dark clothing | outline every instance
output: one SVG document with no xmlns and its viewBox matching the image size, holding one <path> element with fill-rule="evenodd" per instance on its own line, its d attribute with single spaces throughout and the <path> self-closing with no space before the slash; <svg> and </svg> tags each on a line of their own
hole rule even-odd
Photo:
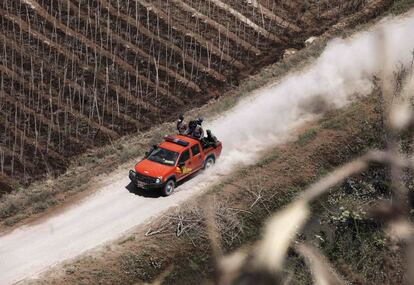
<svg viewBox="0 0 414 285">
<path fill-rule="evenodd" d="M 189 122 L 186 134 L 187 135 L 197 139 L 202 140 L 204 137 L 204 131 L 201 125 L 202 121 L 201 122 L 199 118 L 198 120 L 193 120 Z"/>
<path fill-rule="evenodd" d="M 204 136 L 204 131 L 201 126 L 197 125 L 194 130 L 192 136 L 198 139 L 202 139 Z"/>
<path fill-rule="evenodd" d="M 212 146 L 213 147 L 217 147 L 217 143 L 218 141 L 216 137 L 212 134 L 210 130 L 207 130 L 207 137 L 204 137 L 202 140 L 202 145 L 204 149 L 205 149 Z"/>
<path fill-rule="evenodd" d="M 194 133 L 197 127 L 197 121 L 193 120 L 194 121 L 190 121 L 188 125 L 188 130 L 187 135 L 192 136 L 194 137 Z"/>
<path fill-rule="evenodd" d="M 207 139 L 206 137 L 207 141 L 214 143 L 217 143 L 217 138 L 209 131 L 207 131 Z"/>
</svg>

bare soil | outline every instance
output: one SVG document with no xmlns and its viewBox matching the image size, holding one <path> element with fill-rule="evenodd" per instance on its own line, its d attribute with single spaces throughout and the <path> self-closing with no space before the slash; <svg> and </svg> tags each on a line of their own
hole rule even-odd
<svg viewBox="0 0 414 285">
<path fill-rule="evenodd" d="M 156 143 L 162 138 L 164 134 L 170 132 L 173 128 L 172 124 L 168 123 L 153 128 L 149 131 L 113 141 L 109 145 L 96 149 L 89 149 L 87 153 L 72 159 L 68 172 L 55 179 L 51 173 L 47 179 L 35 184 L 28 188 L 14 187 L 20 189 L 0 198 L 0 218 L 3 222 L 0 226 L 1 231 L 9 231 L 23 224 L 26 220 L 31 221 L 49 216 L 51 213 L 60 212 L 57 208 L 63 205 L 67 206 L 90 194 L 90 192 L 79 194 L 86 189 L 96 189 L 94 185 L 100 175 L 111 172 L 124 163 L 132 165 L 137 158 L 143 155 L 149 145 Z M 328 40 L 335 36 L 344 36 L 353 31 L 355 26 L 365 27 L 359 24 L 377 16 L 378 11 L 385 10 L 388 4 L 384 2 L 378 2 L 379 7 L 374 5 L 366 8 L 345 18 L 331 28 L 312 45 L 303 49 L 294 55 L 279 62 L 262 69 L 256 75 L 251 76 L 235 89 L 228 91 L 219 98 L 211 101 L 203 107 L 195 109 L 187 113 L 187 116 L 215 116 L 227 110 L 237 102 L 240 97 L 257 88 L 263 86 L 280 78 L 288 72 L 302 67 L 319 55 Z M 408 9 L 410 3 L 396 12 L 400 13 Z M 14 181 L 5 176 L 5 180 L 9 181 L 8 185 Z M 85 172 L 94 174 L 85 177 Z M 5 184 L 4 189 L 13 189 Z M 54 163 L 61 163 L 55 159 Z M 52 212 L 47 211 L 51 208 Z"/>
<path fill-rule="evenodd" d="M 370 98 L 364 99 L 343 110 L 329 112 L 318 122 L 312 123 L 298 131 L 298 138 L 295 142 L 280 146 L 268 153 L 254 166 L 242 169 L 224 181 L 205 195 L 183 205 L 175 210 L 126 236 L 100 250 L 91 252 L 48 273 L 30 284 L 77 284 L 86 283 L 113 284 L 132 284 L 151 281 L 164 271 L 168 273 L 164 284 L 194 284 L 210 279 L 213 270 L 211 252 L 206 234 L 202 210 L 206 201 L 216 201 L 217 216 L 222 224 L 221 233 L 222 243 L 226 251 L 230 251 L 241 246 L 247 246 L 259 237 L 259 231 L 265 218 L 288 203 L 310 183 L 334 167 L 352 159 L 371 147 L 381 147 L 382 119 L 378 106 L 378 93 L 374 93 Z M 392 280 L 397 283 L 402 282 L 404 275 L 404 268 L 400 250 L 391 251 L 388 247 L 376 245 L 376 239 L 387 242 L 378 226 L 361 224 L 358 229 L 348 228 L 348 223 L 336 224 L 330 222 L 333 216 L 342 214 L 340 209 L 332 206 L 337 204 L 350 208 L 358 208 L 359 205 L 381 197 L 385 199 L 390 196 L 385 192 L 375 193 L 368 199 L 361 200 L 357 193 L 344 195 L 342 191 L 340 195 L 329 196 L 323 205 L 315 206 L 317 215 L 314 220 L 323 221 L 318 227 L 312 221 L 304 234 L 311 242 L 320 242 L 315 236 L 323 232 L 330 237 L 322 247 L 334 264 L 340 267 L 342 274 L 349 280 L 363 280 L 364 284 L 378 284 Z M 309 273 L 304 269 L 303 261 L 295 255 L 289 255 L 287 271 L 295 272 L 294 284 L 304 284 L 310 281 Z M 354 243 L 342 230 L 352 234 L 356 229 L 360 237 Z M 356 261 L 358 253 L 366 257 L 366 263 L 362 265 Z M 382 268 L 383 260 L 395 265 L 386 269 Z M 222 220 L 221 211 L 226 208 L 226 219 Z M 343 244 L 341 248 L 334 247 L 339 243 Z M 382 274 L 374 274 L 381 269 Z M 365 252 L 359 253 L 362 246 Z M 329 206 L 329 211 L 323 210 Z"/>
<path fill-rule="evenodd" d="M 203 1 L 181 1 L 202 13 L 211 20 L 209 24 L 198 19 L 178 5 L 161 1 L 132 1 L 98 0 L 91 1 L 71 0 L 30 0 L 24 1 L 4 0 L 0 6 L 1 38 L 5 44 L 0 47 L 1 89 L 2 114 L 0 115 L 1 137 L 0 143 L 1 183 L 8 185 L 0 188 L 0 195 L 11 193 L 12 189 L 25 188 L 32 183 L 46 177 L 55 177 L 68 169 L 70 160 L 80 154 L 95 148 L 110 145 L 121 136 L 145 131 L 154 125 L 172 120 L 178 114 L 203 105 L 213 98 L 217 97 L 266 65 L 279 61 L 285 49 L 292 47 L 301 48 L 308 37 L 322 34 L 349 15 L 361 15 L 354 24 L 367 21 L 387 9 L 392 3 L 388 0 L 366 1 L 354 1 L 347 5 L 320 5 L 313 1 L 304 9 L 296 9 L 297 13 L 290 12 L 297 2 L 287 3 L 275 2 L 276 6 L 269 7 L 269 3 L 262 1 L 271 13 L 276 12 L 286 21 L 298 24 L 298 29 L 278 29 L 276 19 L 265 18 L 261 21 L 256 20 L 259 10 L 252 6 L 239 5 L 238 1 L 229 1 L 230 8 L 253 19 L 254 25 L 250 24 L 226 10 Z M 213 25 L 212 20 L 233 32 L 231 37 Z M 241 40 L 258 49 L 260 54 L 252 53 L 246 44 L 241 44 Z M 282 39 L 279 43 L 272 38 L 273 33 Z"/>
</svg>

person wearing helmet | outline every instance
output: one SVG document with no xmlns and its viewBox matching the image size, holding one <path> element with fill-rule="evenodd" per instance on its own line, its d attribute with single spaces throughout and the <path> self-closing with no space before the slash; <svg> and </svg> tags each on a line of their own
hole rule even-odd
<svg viewBox="0 0 414 285">
<path fill-rule="evenodd" d="M 197 121 L 195 120 L 190 120 L 188 124 L 188 128 L 187 135 L 194 137 L 194 133 L 197 126 Z"/>
<path fill-rule="evenodd" d="M 182 135 L 186 135 L 188 131 L 188 127 L 186 123 L 184 121 L 184 116 L 182 115 L 180 115 L 178 120 L 177 123 L 177 129 L 179 134 Z"/>
<path fill-rule="evenodd" d="M 202 143 L 203 149 L 205 149 L 211 147 L 211 146 L 215 148 L 216 146 L 217 148 L 217 142 L 218 142 L 216 137 L 212 134 L 211 130 L 207 130 L 206 132 L 207 136 L 202 139 Z"/>
<path fill-rule="evenodd" d="M 204 131 L 202 127 L 203 119 L 201 117 L 197 119 L 196 122 L 194 130 L 192 134 L 192 136 L 200 140 L 204 138 Z"/>
<path fill-rule="evenodd" d="M 207 130 L 207 135 L 206 139 L 211 145 L 216 146 L 216 145 L 218 141 L 216 137 L 216 136 L 213 135 L 211 131 L 212 130 Z"/>
</svg>

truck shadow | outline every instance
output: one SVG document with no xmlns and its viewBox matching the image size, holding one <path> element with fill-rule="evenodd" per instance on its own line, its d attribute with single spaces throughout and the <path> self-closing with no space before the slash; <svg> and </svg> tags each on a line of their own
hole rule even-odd
<svg viewBox="0 0 414 285">
<path fill-rule="evenodd" d="M 131 182 L 125 187 L 131 194 L 132 194 L 147 198 L 156 198 L 163 197 L 162 193 L 161 195 L 161 190 L 147 190 L 140 188 L 139 188 Z M 178 187 L 200 174 L 200 171 L 197 172 L 189 176 L 178 182 L 177 181 L 176 188 L 176 192 Z"/>
<path fill-rule="evenodd" d="M 135 195 L 147 198 L 158 198 L 162 196 L 160 191 L 158 190 L 147 190 L 140 188 L 136 187 L 131 181 L 125 188 L 131 193 Z"/>
</svg>

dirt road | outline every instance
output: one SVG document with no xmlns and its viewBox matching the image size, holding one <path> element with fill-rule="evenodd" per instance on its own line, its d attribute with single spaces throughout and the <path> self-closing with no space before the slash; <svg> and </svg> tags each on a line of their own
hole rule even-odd
<svg viewBox="0 0 414 285">
<path fill-rule="evenodd" d="M 65 211 L 35 225 L 22 227 L 6 235 L 0 237 L 0 284 L 7 284 L 31 277 L 64 260 L 77 256 L 86 250 L 94 248 L 118 237 L 135 226 L 141 225 L 150 218 L 159 215 L 211 186 L 240 165 L 246 165 L 254 162 L 263 150 L 288 139 L 293 130 L 307 120 L 313 119 L 326 108 L 338 108 L 350 102 L 355 94 L 364 95 L 369 94 L 372 88 L 372 74 L 379 74 L 383 64 L 383 53 L 385 49 L 389 65 L 393 67 L 399 63 L 410 64 L 414 45 L 414 17 L 412 13 L 402 19 L 389 19 L 379 24 L 376 29 L 356 35 L 347 40 L 333 40 L 318 60 L 302 71 L 288 76 L 277 84 L 260 89 L 208 126 L 224 143 L 223 155 L 217 166 L 208 173 L 201 174 L 178 188 L 176 193 L 168 198 L 160 197 L 156 198 L 133 194 L 126 189 L 129 183 L 127 176 L 129 168 L 121 169 L 110 175 L 102 177 L 104 186 L 93 194 Z M 384 26 L 385 43 L 380 41 L 376 30 Z"/>
</svg>

